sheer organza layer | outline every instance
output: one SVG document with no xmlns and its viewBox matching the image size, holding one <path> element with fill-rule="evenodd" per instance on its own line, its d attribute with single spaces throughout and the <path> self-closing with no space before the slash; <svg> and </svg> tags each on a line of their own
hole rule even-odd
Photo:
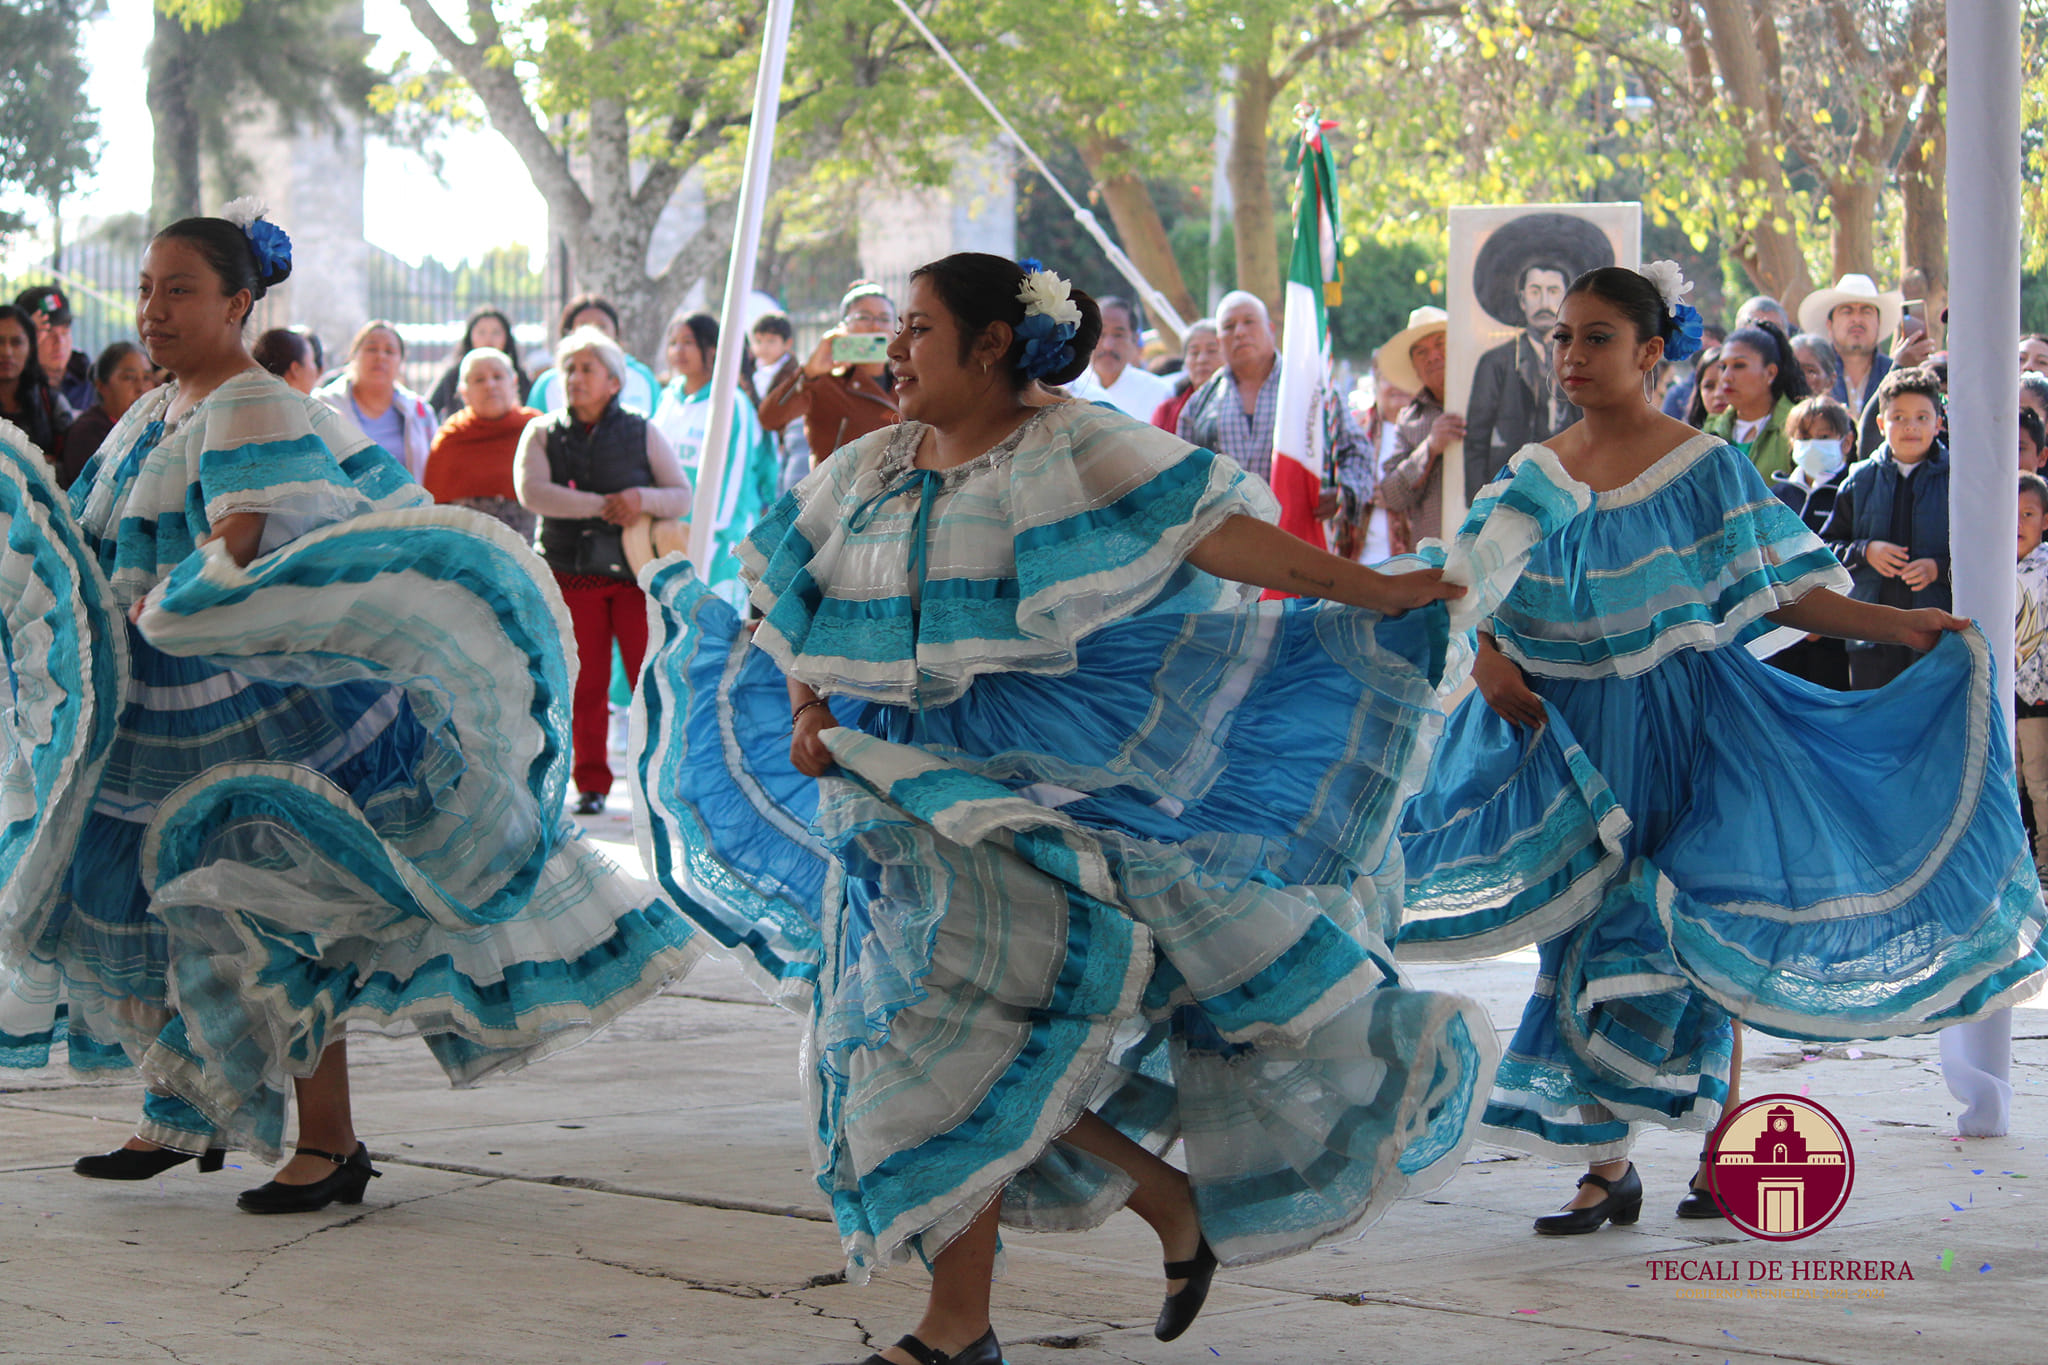
<svg viewBox="0 0 2048 1365">
<path fill-rule="evenodd" d="M 812 785 L 794 774 L 782 678 L 680 560 L 647 573 L 657 643 L 644 676 L 638 778 L 647 789 L 645 849 L 669 892 L 811 1019 L 806 1052 L 821 1186 L 832 1200 L 853 1273 L 941 1248 L 1001 1188 L 1010 1225 L 1061 1230 L 1097 1224 L 1129 1194 L 1121 1179 L 1055 1140 L 1090 1109 L 1155 1151 L 1182 1139 L 1211 1243 L 1237 1263 L 1284 1255 L 1371 1221 L 1396 1197 L 1447 1179 L 1466 1143 L 1495 1050 L 1484 1014 L 1468 1000 L 1409 987 L 1387 950 L 1401 913 L 1397 813 L 1422 780 L 1442 722 L 1438 689 L 1451 687 L 1451 616 L 1440 606 L 1390 621 L 1362 611 L 1301 603 L 1190 613 L 1163 602 L 1079 637 L 1064 673 L 987 672 L 949 703 L 916 708 L 834 699 L 836 775 Z M 1498 602 L 1532 544 L 1585 504 L 1533 469 L 1517 497 L 1531 510 L 1453 548 L 1450 569 L 1474 587 L 1459 609 L 1476 619 Z"/>
<path fill-rule="evenodd" d="M 571 672 L 559 642 L 570 634 L 558 592 L 517 538 L 487 518 L 454 508 L 366 513 L 316 529 L 239 569 L 215 543 L 181 560 L 129 632 L 102 577 L 96 589 L 102 620 L 76 651 L 9 652 L 16 694 L 55 697 L 72 735 L 67 767 L 12 728 L 7 779 L 46 769 L 50 800 L 0 848 L 30 867 L 64 852 L 62 876 L 8 879 L 4 922 L 9 975 L 0 996 L 0 1060 L 38 1066 L 62 1040 L 74 1065 L 95 1069 L 134 1062 L 204 1116 L 216 1132 L 151 1132 L 174 1147 L 220 1139 L 275 1153 L 291 1078 L 311 1071 L 324 1044 L 349 1025 L 421 1032 L 457 1083 L 546 1054 L 581 1038 L 685 969 L 705 944 L 652 888 L 623 877 L 562 819 Z M 7 510 L 10 542 L 31 533 L 57 548 L 79 534 L 61 508 L 37 515 L 24 480 Z M 39 603 L 20 575 L 6 581 L 10 641 Z M 97 750 L 79 737 L 102 715 L 120 716 Z M 112 677 L 100 657 L 125 661 Z"/>
</svg>

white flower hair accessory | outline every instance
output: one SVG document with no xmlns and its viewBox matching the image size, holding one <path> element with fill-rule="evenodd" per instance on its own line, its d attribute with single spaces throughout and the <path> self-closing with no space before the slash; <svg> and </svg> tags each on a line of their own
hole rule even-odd
<svg viewBox="0 0 2048 1365">
<path fill-rule="evenodd" d="M 1670 314 L 1676 317 L 1680 308 L 1695 286 L 1684 279 L 1681 266 L 1676 262 L 1668 259 L 1653 262 L 1641 268 L 1640 273 L 1655 285 Z"/>
<path fill-rule="evenodd" d="M 266 218 L 267 208 L 262 200 L 254 196 L 245 196 L 234 200 L 223 207 L 219 216 L 238 228 L 247 239 L 258 268 L 259 286 L 274 285 L 289 276 L 292 260 L 292 246 L 288 233 Z M 256 296 L 261 298 L 262 290 L 260 286 Z"/>
<path fill-rule="evenodd" d="M 1667 309 L 1668 318 L 1663 330 L 1666 358 L 1674 361 L 1688 358 L 1698 353 L 1703 345 L 1703 322 L 1699 313 L 1683 300 L 1695 286 L 1684 279 L 1681 267 L 1673 260 L 1659 260 L 1642 267 L 1639 273 L 1657 289 Z"/>
<path fill-rule="evenodd" d="M 232 201 L 223 207 L 218 216 L 246 232 L 257 221 L 267 216 L 267 208 L 263 200 L 255 196 L 243 196 Z"/>
<path fill-rule="evenodd" d="M 1071 300 L 1071 283 L 1050 270 L 1041 269 L 1029 270 L 1016 298 L 1024 304 L 1026 316 L 1042 315 L 1049 317 L 1055 326 L 1071 325 L 1077 327 L 1081 319 L 1080 309 Z"/>
<path fill-rule="evenodd" d="M 1069 343 L 1076 334 L 1082 317 L 1079 307 L 1071 299 L 1071 283 L 1043 267 L 1036 259 L 1026 258 L 1018 263 L 1026 275 L 1016 297 L 1024 306 L 1025 315 L 1014 331 L 1025 342 L 1016 367 L 1030 380 L 1067 370 L 1075 355 Z"/>
</svg>

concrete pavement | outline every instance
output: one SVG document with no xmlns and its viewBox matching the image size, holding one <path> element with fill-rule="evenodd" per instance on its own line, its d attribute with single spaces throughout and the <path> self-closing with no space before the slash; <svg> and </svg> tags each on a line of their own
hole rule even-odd
<svg viewBox="0 0 2048 1365">
<path fill-rule="evenodd" d="M 82 1084 L 63 1072 L 0 1073 L 0 1361 L 173 1362 L 203 1365 L 591 1362 L 595 1365 L 852 1362 L 911 1326 L 923 1297 L 922 1273 L 889 1272 L 864 1289 L 843 1284 L 837 1241 L 811 1178 L 797 1072 L 798 1021 L 763 1002 L 728 963 L 711 963 L 586 1046 L 472 1091 L 451 1091 L 416 1040 L 352 1038 L 357 1121 L 384 1173 L 360 1208 L 264 1219 L 236 1213 L 232 1195 L 269 1174 L 244 1164 L 204 1177 L 187 1166 L 135 1187 L 84 1181 L 67 1171 L 74 1156 L 115 1146 L 132 1130 L 135 1086 Z M 1361 1240 L 1220 1277 L 1205 1315 L 1181 1342 L 1160 1344 L 1149 1333 L 1161 1289 L 1156 1242 L 1128 1213 L 1091 1235 L 1013 1237 L 995 1312 L 1011 1365 L 1382 1362 L 1500 1365 L 1523 1362 L 1857 1362 L 2007 1365 L 2048 1360 L 2043 1210 L 2048 1198 L 2048 1010 L 2016 1012 L 2014 1136 L 1961 1141 L 1932 1038 L 1820 1049 L 1749 1034 L 1748 1092 L 1809 1093 L 1843 1119 L 1855 1146 L 1855 1193 L 1833 1225 L 1795 1244 L 1754 1242 L 1725 1224 L 1675 1220 L 1696 1140 L 1653 1132 L 1636 1153 L 1650 1194 L 1636 1227 L 1539 1240 L 1527 1222 L 1565 1200 L 1577 1170 L 1483 1146 L 1442 1191 L 1403 1203 Z M 1652 1260 L 1882 1259 L 1910 1265 L 1911 1282 L 1809 1285 L 1812 1298 L 1747 1297 L 1744 1283 L 1679 1286 L 1653 1279 Z M 1533 953 L 1418 972 L 1419 979 L 1475 995 L 1505 1028 L 1515 1020 L 1533 970 Z M 625 864 L 637 867 L 623 815 L 587 822 Z"/>
</svg>

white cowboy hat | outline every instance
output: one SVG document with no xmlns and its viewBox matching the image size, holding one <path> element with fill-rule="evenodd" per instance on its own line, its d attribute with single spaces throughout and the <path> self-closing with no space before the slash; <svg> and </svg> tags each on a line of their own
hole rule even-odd
<svg viewBox="0 0 2048 1365">
<path fill-rule="evenodd" d="M 1799 308 L 1799 324 L 1803 332 L 1828 336 L 1828 318 L 1834 309 L 1844 303 L 1873 303 L 1880 311 L 1879 344 L 1897 330 L 1904 310 L 1904 297 L 1901 291 L 1880 291 L 1868 275 L 1846 274 L 1832 288 L 1815 290 L 1802 301 Z"/>
<path fill-rule="evenodd" d="M 1407 327 L 1383 344 L 1376 353 L 1375 363 L 1378 373 L 1394 386 L 1412 394 L 1421 392 L 1422 383 L 1410 356 L 1410 349 L 1429 334 L 1447 332 L 1448 316 L 1444 309 L 1425 305 L 1411 311 Z"/>
</svg>

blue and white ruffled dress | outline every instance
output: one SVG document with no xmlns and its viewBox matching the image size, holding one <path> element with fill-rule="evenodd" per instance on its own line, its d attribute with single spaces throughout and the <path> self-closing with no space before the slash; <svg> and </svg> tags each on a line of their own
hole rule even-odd
<svg viewBox="0 0 2048 1365">
<path fill-rule="evenodd" d="M 1441 606 L 1394 621 L 1330 604 L 1246 602 L 1247 592 L 1188 566 L 1189 549 L 1233 515 L 1274 516 L 1271 494 L 1228 461 L 1106 408 L 1075 403 L 1045 409 L 988 455 L 943 473 L 912 466 L 925 427 L 907 422 L 846 447 L 772 508 L 743 552 L 761 622 L 753 637 L 679 558 L 645 572 L 659 621 L 636 706 L 634 777 L 647 865 L 777 994 L 810 1019 L 804 1056 L 819 1167 L 856 1279 L 882 1264 L 937 1252 L 1001 1189 L 1005 1223 L 1032 1230 L 1089 1228 L 1123 1204 L 1127 1181 L 1055 1139 L 1090 1109 L 1156 1152 L 1181 1137 L 1207 1237 L 1233 1264 L 1283 1256 L 1363 1225 L 1401 1194 L 1437 1186 L 1457 1168 L 1494 1058 L 1490 1024 L 1473 1002 L 1407 985 L 1387 946 L 1400 912 L 1397 812 L 1421 780 L 1442 721 L 1436 698 L 1451 632 Z M 787 674 L 825 694 L 841 727 L 824 732 L 838 770 L 816 783 L 790 765 Z M 1535 523 L 1462 561 L 1489 566 L 1493 601 L 1548 526 Z"/>
<path fill-rule="evenodd" d="M 432 503 L 389 456 L 318 403 L 253 369 L 223 385 L 174 425 L 162 420 L 175 388 L 144 396 L 110 435 L 64 504 L 20 433 L 0 426 L 0 597 L 10 684 L 0 744 L 0 1064 L 40 1067 L 59 1054 L 86 1072 L 139 1065 L 151 1087 L 142 1135 L 182 1151 L 219 1143 L 278 1153 L 289 1086 L 349 1024 L 420 1033 L 458 1084 L 571 1045 L 687 968 L 708 944 L 652 888 L 623 877 L 562 818 L 571 673 L 560 643 L 570 632 L 558 592 L 532 552 L 490 518 Z M 203 538 L 235 512 L 266 516 L 262 553 L 244 570 Z"/>
<path fill-rule="evenodd" d="M 1951 636 L 1878 692 L 1836 693 L 1762 664 L 1746 647 L 1774 630 L 1765 617 L 1817 588 L 1847 588 L 1842 568 L 1732 446 L 1704 435 L 1683 444 L 1540 545 L 1488 628 L 1545 703 L 1546 726 L 1519 732 L 1474 694 L 1452 716 L 1432 779 L 1404 817 L 1408 912 L 1398 943 L 1404 960 L 1471 959 L 1541 942 L 1538 983 L 1502 1062 L 1485 1120 L 1491 1140 L 1573 1160 L 1618 1160 L 1640 1123 L 1704 1131 L 1716 1122 L 1727 1093 L 1733 1016 L 1762 1031 L 1800 1039 L 1844 1040 L 1928 1031 L 2012 1004 L 2040 989 L 2042 896 L 2017 809 L 2012 762 L 1989 650 L 1977 630 Z M 1510 465 L 1509 475 L 1540 465 L 1565 478 L 1552 453 L 1532 445 Z M 1495 515 L 1499 483 L 1474 503 L 1467 532 Z"/>
</svg>

